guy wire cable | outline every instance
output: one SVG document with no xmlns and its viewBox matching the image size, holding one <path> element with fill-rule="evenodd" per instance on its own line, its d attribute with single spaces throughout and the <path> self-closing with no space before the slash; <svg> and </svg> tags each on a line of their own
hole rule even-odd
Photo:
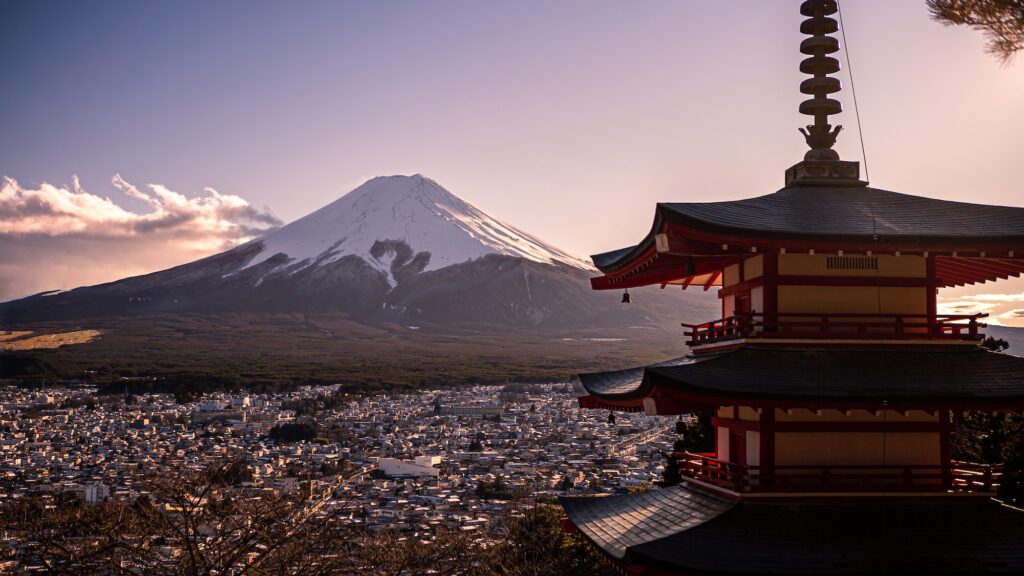
<svg viewBox="0 0 1024 576">
<path fill-rule="evenodd" d="M 847 64 L 847 71 L 849 75 L 858 129 L 858 135 L 864 164 L 865 180 L 870 182 L 867 157 L 862 127 L 848 42 L 845 31 L 845 25 L 840 1 L 836 0 L 844 56 Z M 887 431 L 886 427 L 888 414 L 887 405 L 888 392 L 886 388 L 887 384 L 883 381 L 882 399 L 883 405 L 882 414 L 883 426 L 882 461 L 884 466 L 887 462 Z M 880 267 L 877 263 L 875 267 L 876 293 L 876 308 L 881 320 L 882 308 Z M 869 205 L 873 234 L 873 241 L 877 244 L 879 240 L 873 205 Z M 884 342 L 883 334 L 879 333 L 879 345 Z M 877 251 L 873 251 L 873 257 L 878 258 Z"/>
<path fill-rule="evenodd" d="M 868 163 L 858 103 L 848 43 L 845 32 L 845 27 L 842 12 L 841 4 L 838 0 L 836 2 L 843 45 L 843 51 L 847 65 L 847 71 L 850 78 L 851 89 L 855 110 L 855 115 L 858 128 L 858 135 L 860 143 L 864 165 L 865 180 L 870 182 Z"/>
</svg>

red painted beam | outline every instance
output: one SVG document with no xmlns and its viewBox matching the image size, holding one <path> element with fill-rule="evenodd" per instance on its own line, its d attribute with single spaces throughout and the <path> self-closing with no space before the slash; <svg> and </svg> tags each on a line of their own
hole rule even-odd
<svg viewBox="0 0 1024 576">
<path fill-rule="evenodd" d="M 578 397 L 578 403 L 581 409 L 594 409 L 633 412 L 638 412 L 643 411 L 643 398 L 637 398 L 625 400 L 607 400 L 591 395 Z"/>
<path fill-rule="evenodd" d="M 929 318 L 929 323 L 934 323 L 937 313 L 937 286 L 942 283 L 936 277 L 936 257 L 928 257 L 926 260 L 926 275 L 931 282 L 935 283 L 935 286 L 928 288 L 926 295 L 926 312 Z"/>
<path fill-rule="evenodd" d="M 949 431 L 953 428 L 951 422 L 881 422 L 805 421 L 801 422 L 775 421 L 770 426 L 772 431 L 779 432 L 819 433 L 834 432 L 840 433 L 875 432 L 895 432 L 903 433 L 922 432 L 920 433 Z M 756 431 L 767 430 L 766 425 L 759 421 L 750 421 L 721 418 L 714 417 L 711 422 L 715 426 L 735 430 Z M 765 410 L 762 414 L 774 413 L 770 410 Z"/>
<path fill-rule="evenodd" d="M 722 271 L 717 271 L 710 276 L 708 281 L 704 284 L 703 289 L 705 292 L 709 290 L 722 275 Z"/>
<path fill-rule="evenodd" d="M 941 282 L 942 286 L 962 285 L 970 283 L 972 284 L 978 282 L 977 278 L 970 274 L 959 270 L 953 267 L 948 267 L 940 265 L 936 262 L 935 269 L 935 275 Z"/>
<path fill-rule="evenodd" d="M 698 393 L 678 390 L 670 387 L 656 386 L 650 393 L 673 397 L 691 404 L 710 407 L 743 405 L 756 408 L 809 409 L 827 409 L 850 410 L 858 409 L 873 410 L 949 410 L 972 411 L 1011 412 L 1024 412 L 1024 398 L 1008 400 L 996 400 L 973 403 L 960 400 L 944 402 L 940 399 L 923 400 L 900 403 L 879 401 L 875 402 L 832 400 L 819 401 L 811 400 L 758 398 L 756 397 L 738 398 L 710 393 Z"/>
<path fill-rule="evenodd" d="M 994 280 L 998 278 L 1005 279 L 1016 272 L 1014 268 L 965 258 L 939 258 L 941 267 L 945 270 L 953 270 L 975 278 L 987 280 Z"/>
<path fill-rule="evenodd" d="M 727 265 L 735 261 L 735 257 L 711 258 L 693 258 L 668 255 L 662 255 L 652 264 L 643 264 L 634 269 L 598 277 L 591 278 L 592 289 L 598 290 L 619 289 L 651 285 L 680 280 L 689 276 L 697 276 L 719 272 Z"/>
<path fill-rule="evenodd" d="M 958 240 L 940 244 L 930 244 L 920 243 L 912 244 L 892 242 L 888 243 L 876 242 L 850 242 L 824 239 L 803 239 L 758 237 L 756 233 L 740 235 L 734 234 L 715 233 L 697 229 L 674 222 L 668 222 L 662 231 L 671 236 L 675 234 L 706 243 L 721 250 L 721 244 L 729 245 L 730 251 L 734 249 L 740 252 L 749 253 L 750 246 L 756 246 L 763 251 L 770 249 L 776 251 L 784 249 L 788 252 L 805 252 L 811 250 L 821 253 L 835 252 L 842 250 L 847 253 L 892 253 L 899 251 L 904 254 L 920 254 L 927 252 L 934 254 L 952 254 L 954 251 L 964 255 L 986 253 L 989 258 L 1008 258 L 1010 251 L 1014 253 L 1013 259 L 1024 256 L 1024 244 L 1000 242 L 976 244 L 965 244 Z"/>
</svg>

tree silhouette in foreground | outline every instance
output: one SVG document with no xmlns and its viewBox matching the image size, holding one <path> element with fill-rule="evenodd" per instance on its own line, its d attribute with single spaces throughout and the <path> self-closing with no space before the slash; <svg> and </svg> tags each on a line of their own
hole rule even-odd
<svg viewBox="0 0 1024 576">
<path fill-rule="evenodd" d="M 715 448 L 715 430 L 711 423 L 713 413 L 709 411 L 702 411 L 694 414 L 688 420 L 679 420 L 676 424 L 678 439 L 674 442 L 672 451 L 663 453 L 666 461 L 661 480 L 657 484 L 664 487 L 676 485 L 683 481 L 676 454 L 684 452 L 701 453 L 713 452 Z"/>
<path fill-rule="evenodd" d="M 23 498 L 0 506 L 0 526 L 19 542 L 21 565 L 38 567 L 47 574 L 92 575 L 224 576 L 229 575 L 321 576 L 359 574 L 497 576 L 533 576 L 561 574 L 612 574 L 611 570 L 579 537 L 560 530 L 561 509 L 556 506 L 538 503 L 505 512 L 490 526 L 467 530 L 441 525 L 429 540 L 389 530 L 374 532 L 343 514 L 332 514 L 329 508 L 346 508 L 351 502 L 330 499 L 331 485 L 346 480 L 343 475 L 325 478 L 319 488 L 307 483 L 292 494 L 254 487 L 238 478 L 245 476 L 241 460 L 230 460 L 176 476 L 164 475 L 145 482 L 145 494 L 133 502 L 110 500 L 93 506 L 72 495 L 62 496 L 49 504 L 37 498 Z"/>
<path fill-rule="evenodd" d="M 997 496 L 1004 501 L 1018 506 L 1024 504 L 1024 417 L 1011 413 L 996 413 L 971 411 L 954 415 L 956 433 L 953 439 L 953 455 L 955 459 L 988 464 L 1004 464 L 1003 474 Z M 1003 352 L 1009 348 L 1009 343 L 1004 340 L 988 337 L 982 343 L 983 347 L 993 352 Z"/>
<path fill-rule="evenodd" d="M 269 574 L 319 575 L 339 573 L 350 567 L 347 528 L 319 514 L 328 494 L 315 495 L 308 489 L 289 494 L 244 486 L 238 481 L 244 464 L 235 459 L 176 476 L 162 475 L 146 482 L 147 494 L 132 502 L 112 500 L 92 506 L 70 496 L 55 507 L 45 507 L 36 499 L 22 499 L 0 510 L 0 523 L 28 544 L 26 563 L 42 566 L 48 574 L 151 574 L 170 575 Z"/>
<path fill-rule="evenodd" d="M 984 32 L 988 41 L 986 50 L 1001 60 L 1004 64 L 1009 62 L 1018 51 L 1024 49 L 1024 0 L 926 0 L 933 19 L 947 25 L 966 25 Z"/>
</svg>

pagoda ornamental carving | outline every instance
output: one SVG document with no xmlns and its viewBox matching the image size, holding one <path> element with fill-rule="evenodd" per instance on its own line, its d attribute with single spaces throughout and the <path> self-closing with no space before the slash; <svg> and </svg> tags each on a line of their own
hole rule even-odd
<svg viewBox="0 0 1024 576">
<path fill-rule="evenodd" d="M 829 123 L 829 116 L 840 113 L 838 49 L 835 0 L 806 0 L 800 5 L 803 61 L 800 112 L 815 120 L 802 131 L 810 148 L 804 159 L 785 171 L 785 187 L 771 194 L 737 201 L 657 204 L 652 231 L 634 246 L 592 257 L 601 274 L 591 280 L 594 290 L 622 290 L 642 286 L 717 289 L 722 318 L 683 326 L 689 353 L 655 365 L 580 375 L 583 408 L 675 416 L 711 412 L 716 444 L 712 452 L 674 454 L 684 482 L 638 494 L 604 497 L 564 497 L 567 529 L 579 531 L 626 574 L 800 574 L 1024 572 L 1024 514 L 992 500 L 1000 481 L 1000 466 L 956 461 L 952 454 L 955 415 L 969 411 L 1024 412 L 1024 359 L 982 348 L 985 315 L 941 314 L 936 303 L 940 289 L 999 280 L 1024 273 L 1024 208 L 952 202 L 876 189 L 860 179 L 858 162 L 843 161 L 832 148 L 842 128 Z"/>
</svg>

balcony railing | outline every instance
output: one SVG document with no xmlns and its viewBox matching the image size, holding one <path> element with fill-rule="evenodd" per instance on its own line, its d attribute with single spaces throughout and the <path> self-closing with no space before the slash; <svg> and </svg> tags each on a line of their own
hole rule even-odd
<svg viewBox="0 0 1024 576">
<path fill-rule="evenodd" d="M 1003 466 L 954 461 L 950 467 L 926 465 L 795 465 L 769 467 L 740 465 L 716 459 L 712 455 L 683 452 L 676 455 L 681 475 L 736 492 L 893 492 L 963 492 L 992 493 L 998 489 Z"/>
<path fill-rule="evenodd" d="M 687 329 L 688 344 L 694 346 L 747 338 L 778 339 L 845 339 L 856 340 L 875 339 L 898 340 L 980 340 L 983 336 L 979 330 L 988 326 L 978 321 L 988 314 L 962 315 L 952 315 L 847 313 L 826 314 L 808 313 L 780 313 L 776 314 L 746 313 L 697 325 L 683 324 Z"/>
</svg>

